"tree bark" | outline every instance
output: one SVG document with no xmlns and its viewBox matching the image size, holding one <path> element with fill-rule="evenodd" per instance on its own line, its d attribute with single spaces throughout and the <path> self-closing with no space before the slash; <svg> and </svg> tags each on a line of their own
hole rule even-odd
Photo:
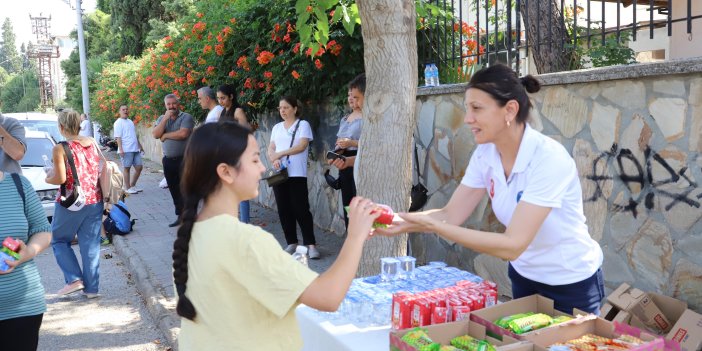
<svg viewBox="0 0 702 351">
<path fill-rule="evenodd" d="M 364 124 L 356 166 L 358 195 L 369 198 L 376 202 L 390 206 L 396 211 L 405 212 L 409 207 L 409 194 L 412 180 L 411 147 L 413 131 L 416 124 L 415 106 L 416 102 L 417 72 L 416 14 L 414 0 L 358 0 L 357 4 L 362 22 L 366 79 L 367 83 L 363 108 Z M 407 234 L 393 238 L 373 237 L 366 243 L 358 273 L 359 277 L 379 274 L 381 257 L 406 255 Z"/>
<path fill-rule="evenodd" d="M 561 19 L 561 10 L 556 0 L 521 0 L 519 9 L 525 24 L 525 29 L 529 46 L 529 52 L 533 58 L 538 74 L 550 73 L 568 70 L 571 62 L 572 50 L 567 47 L 569 38 L 565 24 Z"/>
</svg>

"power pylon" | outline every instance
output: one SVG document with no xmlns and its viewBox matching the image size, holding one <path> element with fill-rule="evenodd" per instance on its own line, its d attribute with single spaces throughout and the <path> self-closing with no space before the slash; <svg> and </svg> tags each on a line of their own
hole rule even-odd
<svg viewBox="0 0 702 351">
<path fill-rule="evenodd" d="M 41 102 L 41 106 L 43 110 L 54 107 L 54 96 L 53 89 L 54 85 L 52 71 L 52 59 L 59 57 L 59 47 L 54 43 L 55 39 L 50 33 L 50 23 L 51 17 L 45 17 L 40 14 L 37 18 L 30 15 L 30 19 L 32 22 L 32 33 L 36 35 L 37 42 L 28 52 L 28 57 L 37 59 L 38 76 Z"/>
</svg>

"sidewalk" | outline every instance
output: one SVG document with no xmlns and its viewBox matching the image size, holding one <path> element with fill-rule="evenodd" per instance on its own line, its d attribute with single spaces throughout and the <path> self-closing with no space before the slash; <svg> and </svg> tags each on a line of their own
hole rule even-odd
<svg viewBox="0 0 702 351">
<path fill-rule="evenodd" d="M 174 221 L 175 217 L 172 201 L 168 189 L 161 189 L 158 185 L 163 177 L 161 164 L 144 159 L 144 168 L 137 185 L 145 190 L 141 194 L 131 195 L 125 200 L 133 219 L 137 219 L 133 232 L 125 236 L 114 236 L 115 251 L 121 256 L 136 283 L 137 288 L 143 297 L 150 314 L 172 346 L 177 350 L 177 336 L 179 331 L 180 321 L 175 311 L 177 300 L 172 279 L 172 257 L 173 243 L 176 237 L 177 228 L 169 228 L 168 224 Z M 315 234 L 319 249 L 322 255 L 321 259 L 309 261 L 310 268 L 317 272 L 324 272 L 336 258 L 344 239 L 315 227 Z M 262 207 L 259 203 L 251 202 L 251 223 L 259 226 L 274 235 L 283 247 L 285 242 L 276 210 Z M 114 151 L 105 154 L 109 159 L 119 159 Z"/>
</svg>

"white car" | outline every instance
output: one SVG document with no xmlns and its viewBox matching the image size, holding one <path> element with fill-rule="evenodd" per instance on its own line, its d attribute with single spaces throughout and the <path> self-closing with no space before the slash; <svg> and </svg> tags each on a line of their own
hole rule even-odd
<svg viewBox="0 0 702 351">
<path fill-rule="evenodd" d="M 3 113 L 4 116 L 15 118 L 28 130 L 35 131 L 46 132 L 57 142 L 66 140 L 60 133 L 57 119 L 59 118 L 54 114 L 48 114 L 37 112 L 23 112 L 21 113 Z"/>
<path fill-rule="evenodd" d="M 47 217 L 51 220 L 54 213 L 54 207 L 59 190 L 59 186 L 51 184 L 45 182 L 46 175 L 44 171 L 44 165 L 43 155 L 46 155 L 50 161 L 52 157 L 52 149 L 56 143 L 48 132 L 42 132 L 26 129 L 26 137 L 27 149 L 25 155 L 20 161 L 23 174 L 31 183 L 38 195 Z"/>
</svg>

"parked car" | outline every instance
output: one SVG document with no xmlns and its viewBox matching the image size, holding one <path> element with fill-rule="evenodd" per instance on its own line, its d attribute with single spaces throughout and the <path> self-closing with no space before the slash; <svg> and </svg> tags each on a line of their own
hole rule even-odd
<svg viewBox="0 0 702 351">
<path fill-rule="evenodd" d="M 46 132 L 57 142 L 65 140 L 65 138 L 60 134 L 58 125 L 57 116 L 53 114 L 48 114 L 37 112 L 24 112 L 22 113 L 3 113 L 4 116 L 15 118 L 28 130 Z"/>
<path fill-rule="evenodd" d="M 23 174 L 31 183 L 39 197 L 47 217 L 51 221 L 54 211 L 54 206 L 59 189 L 59 186 L 51 184 L 45 182 L 46 175 L 43 168 L 45 164 L 43 158 L 45 154 L 50 161 L 52 158 L 52 149 L 56 143 L 49 133 L 44 131 L 26 130 L 26 135 L 27 149 L 24 157 L 20 162 Z"/>
</svg>

